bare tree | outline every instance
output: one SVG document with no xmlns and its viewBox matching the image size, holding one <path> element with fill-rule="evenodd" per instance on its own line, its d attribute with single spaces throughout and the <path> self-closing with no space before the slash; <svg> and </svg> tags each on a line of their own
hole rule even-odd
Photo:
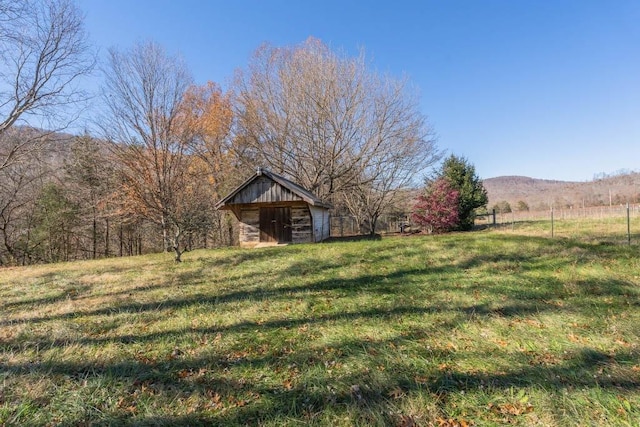
<svg viewBox="0 0 640 427">
<path fill-rule="evenodd" d="M 111 147 L 120 165 L 123 184 L 123 208 L 132 214 L 156 223 L 162 230 L 165 250 L 175 252 L 175 259 L 178 263 L 184 248 L 181 244 L 184 235 L 207 220 L 207 205 L 205 184 L 207 168 L 200 166 L 193 145 L 195 134 L 183 110 L 183 99 L 192 81 L 186 66 L 179 58 L 167 54 L 161 46 L 153 43 L 139 44 L 125 53 L 110 49 L 109 63 L 105 73 L 104 97 L 108 114 L 103 123 L 104 134 L 112 142 Z"/>
<path fill-rule="evenodd" d="M 388 79 L 378 85 L 377 99 L 372 108 L 375 121 L 369 136 L 376 142 L 376 148 L 363 164 L 362 171 L 355 185 L 350 190 L 343 193 L 342 199 L 349 212 L 354 215 L 360 224 L 365 224 L 370 234 L 374 234 L 377 221 L 383 213 L 403 201 L 407 194 L 407 189 L 413 185 L 417 174 L 432 166 L 441 158 L 441 154 L 436 148 L 434 138 L 424 116 L 418 112 L 417 101 L 407 94 L 405 90 L 406 82 Z"/>
<path fill-rule="evenodd" d="M 406 82 L 369 71 L 363 54 L 354 58 L 335 53 L 317 39 L 309 39 L 304 44 L 290 48 L 276 48 L 266 45 L 257 50 L 247 71 L 238 74 L 236 81 L 237 137 L 249 159 L 287 175 L 325 200 L 340 204 L 342 195 L 371 190 L 377 194 L 374 208 L 370 198 L 361 193 L 360 201 L 377 212 L 384 207 L 394 190 L 410 182 L 414 175 L 430 165 L 438 156 L 431 131 L 424 116 L 418 111 L 416 101 L 406 92 Z"/>
<path fill-rule="evenodd" d="M 397 211 L 402 205 L 406 204 L 415 175 L 419 172 L 432 165 L 440 158 L 439 154 L 432 150 L 424 151 L 423 141 L 414 141 L 407 139 L 398 143 L 395 150 L 376 160 L 365 170 L 362 182 L 341 194 L 342 202 L 351 215 L 355 217 L 361 230 L 375 235 L 376 225 L 381 216 L 393 210 Z M 404 210 L 405 215 L 408 210 Z"/>
<path fill-rule="evenodd" d="M 19 264 L 25 265 L 29 263 L 33 244 L 32 232 L 33 226 L 33 216 L 36 195 L 40 190 L 45 173 L 41 165 L 35 162 L 28 164 L 23 163 L 15 164 L 0 171 L 0 266 Z"/>
<path fill-rule="evenodd" d="M 0 139 L 8 130 L 28 117 L 39 120 L 39 126 L 52 130 L 61 130 L 77 117 L 78 110 L 69 106 L 85 99 L 86 95 L 77 85 L 79 78 L 91 72 L 95 63 L 95 59 L 87 42 L 83 24 L 83 16 L 71 0 L 27 0 L 20 2 L 9 0 L 0 0 Z M 17 161 L 27 152 L 38 148 L 43 138 L 34 140 L 24 139 L 18 143 L 8 146 L 0 140 L 0 170 Z"/>
<path fill-rule="evenodd" d="M 0 265 L 27 264 L 37 260 L 38 240 L 34 233 L 37 223 L 35 216 L 36 201 L 44 185 L 54 179 L 57 159 L 54 152 L 57 147 L 56 142 L 49 137 L 42 137 L 47 139 L 46 147 L 50 149 L 44 152 L 44 157 L 30 152 L 25 153 L 22 161 L 13 163 L 0 170 Z M 32 129 L 23 129 L 18 132 L 11 131 L 2 136 L 8 139 L 10 143 L 15 143 L 10 139 L 39 138 L 38 132 Z"/>
</svg>

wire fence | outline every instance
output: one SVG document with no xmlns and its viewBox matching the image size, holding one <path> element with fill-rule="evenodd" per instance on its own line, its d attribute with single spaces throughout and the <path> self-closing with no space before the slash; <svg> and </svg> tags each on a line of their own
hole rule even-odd
<svg viewBox="0 0 640 427">
<path fill-rule="evenodd" d="M 357 218 L 352 216 L 337 216 L 330 218 L 330 227 L 331 237 L 345 237 L 368 234 L 370 229 L 368 223 L 364 222 L 358 222 Z M 383 215 L 376 222 L 375 229 L 375 233 L 382 234 L 403 233 L 409 233 L 418 230 L 417 226 L 411 222 L 410 215 Z"/>
<path fill-rule="evenodd" d="M 521 234 L 560 238 L 568 238 L 586 241 L 619 244 L 640 244 L 640 204 L 629 205 L 601 206 L 596 207 L 551 209 L 542 211 L 523 211 L 504 213 L 496 212 L 478 216 L 475 223 L 478 228 L 494 227 L 502 231 L 513 232 Z M 379 234 L 413 233 L 421 231 L 421 227 L 412 222 L 410 214 L 381 216 L 376 223 L 375 232 Z M 336 216 L 330 218 L 331 237 L 346 237 L 369 234 L 368 224 L 359 222 L 355 216 Z"/>
<path fill-rule="evenodd" d="M 495 213 L 495 220 L 491 215 L 480 217 L 475 221 L 478 226 L 494 225 L 504 230 L 527 234 L 561 238 L 568 238 L 586 241 L 594 241 L 618 244 L 640 244 L 640 204 L 630 205 L 602 206 L 596 207 L 551 209 L 542 211 L 526 211 L 503 213 Z"/>
</svg>

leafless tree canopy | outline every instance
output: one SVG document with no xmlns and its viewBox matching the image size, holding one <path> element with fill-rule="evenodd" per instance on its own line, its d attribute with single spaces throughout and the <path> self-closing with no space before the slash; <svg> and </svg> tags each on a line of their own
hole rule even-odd
<svg viewBox="0 0 640 427">
<path fill-rule="evenodd" d="M 289 176 L 321 197 L 335 203 L 338 196 L 355 191 L 381 191 L 386 194 L 409 183 L 414 176 L 432 163 L 437 157 L 434 141 L 425 117 L 419 113 L 416 101 L 407 92 L 406 82 L 368 71 L 364 55 L 352 58 L 335 53 L 318 40 L 309 39 L 303 45 L 290 48 L 276 48 L 266 45 L 256 52 L 247 71 L 238 75 L 236 80 L 237 132 L 251 158 L 256 162 Z"/>
<path fill-rule="evenodd" d="M 81 13 L 71 0 L 27 0 L 18 2 L 13 0 L 0 0 L 0 137 L 10 128 L 26 117 L 38 118 L 40 127 L 55 130 L 63 130 L 77 115 L 78 109 L 68 107 L 86 98 L 85 94 L 76 85 L 80 77 L 92 71 L 95 59 L 87 42 Z M 14 145 L 0 152 L 0 169 L 18 160 L 21 154 L 38 147 L 33 141 L 24 140 L 22 144 Z"/>
<path fill-rule="evenodd" d="M 113 49 L 109 50 L 108 66 L 104 69 L 105 81 L 103 96 L 108 111 L 107 116 L 103 118 L 103 130 L 109 138 L 126 144 L 153 147 L 164 147 L 169 151 L 170 145 L 177 142 L 179 106 L 186 91 L 192 82 L 191 76 L 186 66 L 180 58 L 169 56 L 161 46 L 155 43 L 143 43 L 123 52 Z"/>
<path fill-rule="evenodd" d="M 112 149 L 119 162 L 124 186 L 123 191 L 126 204 L 123 208 L 138 216 L 154 222 L 161 227 L 166 249 L 175 251 L 176 261 L 180 261 L 180 242 L 184 232 L 196 226 L 200 220 L 206 221 L 206 205 L 212 202 L 205 197 L 206 189 L 199 185 L 207 180 L 194 178 L 200 171 L 196 164 L 197 156 L 192 155 L 194 134 L 195 130 L 186 124 L 181 108 L 183 99 L 192 81 L 190 74 L 181 59 L 169 55 L 156 43 L 141 44 L 126 52 L 111 50 L 105 76 L 104 98 L 107 108 L 107 115 L 104 120 L 104 135 L 113 142 Z"/>
</svg>

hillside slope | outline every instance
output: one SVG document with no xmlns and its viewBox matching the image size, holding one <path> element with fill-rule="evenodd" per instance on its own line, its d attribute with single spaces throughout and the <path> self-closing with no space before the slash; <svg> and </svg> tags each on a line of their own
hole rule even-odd
<svg viewBox="0 0 640 427">
<path fill-rule="evenodd" d="M 514 208 L 520 200 L 527 203 L 531 209 L 547 209 L 552 205 L 556 207 L 565 207 L 572 206 L 579 207 L 626 203 L 640 203 L 640 173 L 629 173 L 621 175 L 585 182 L 572 182 L 537 179 L 520 176 L 507 176 L 485 179 L 483 183 L 489 196 L 489 208 L 501 201 L 507 201 Z"/>
<path fill-rule="evenodd" d="M 395 237 L 369 241 L 297 245 L 251 250 L 227 249 L 190 251 L 180 265 L 172 262 L 169 254 L 3 269 L 0 273 L 0 425 L 290 426 L 537 425 L 636 425 L 640 415 L 640 316 L 637 247 L 578 244 L 570 240 L 483 232 L 430 236 Z"/>
</svg>

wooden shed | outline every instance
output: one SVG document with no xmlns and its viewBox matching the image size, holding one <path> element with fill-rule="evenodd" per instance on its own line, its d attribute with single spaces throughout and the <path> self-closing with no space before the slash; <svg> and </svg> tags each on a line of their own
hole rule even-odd
<svg viewBox="0 0 640 427">
<path fill-rule="evenodd" d="M 232 211 L 240 223 L 240 234 L 239 238 L 241 247 L 252 247 L 262 242 L 279 243 L 299 243 L 318 242 L 328 238 L 330 233 L 329 212 L 331 206 L 323 202 L 310 192 L 293 182 L 281 176 L 263 169 L 259 168 L 254 175 L 215 205 L 217 209 Z"/>
</svg>

